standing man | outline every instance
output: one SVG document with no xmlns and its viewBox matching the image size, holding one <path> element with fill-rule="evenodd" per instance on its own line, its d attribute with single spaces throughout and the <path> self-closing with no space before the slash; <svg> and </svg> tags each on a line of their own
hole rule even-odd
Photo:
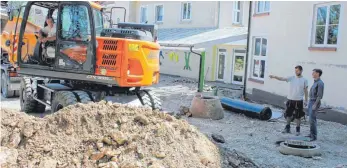
<svg viewBox="0 0 347 168">
<path fill-rule="evenodd" d="M 290 88 L 289 93 L 287 97 L 286 108 L 285 114 L 284 115 L 287 121 L 287 123 L 283 132 L 284 133 L 290 133 L 290 124 L 293 118 L 297 119 L 296 120 L 296 135 L 299 136 L 300 134 L 300 129 L 301 119 L 305 114 L 303 110 L 304 105 L 304 103 L 306 107 L 308 96 L 308 83 L 306 79 L 302 76 L 302 70 L 303 72 L 302 66 L 299 65 L 295 67 L 295 72 L 296 76 L 292 76 L 287 78 L 270 75 L 271 80 L 272 78 L 276 79 L 280 81 L 285 81 L 290 83 Z M 305 97 L 305 102 L 303 102 L 303 97 Z M 295 115 L 294 113 L 295 110 Z"/>
<path fill-rule="evenodd" d="M 322 74 L 322 70 L 320 69 L 314 69 L 312 75 L 313 79 L 314 77 L 314 82 L 310 90 L 309 96 L 310 98 L 308 106 L 309 113 L 310 129 L 310 133 L 309 137 L 311 138 L 311 141 L 313 141 L 317 140 L 317 122 L 316 118 L 317 114 L 317 111 L 321 104 L 321 99 L 323 98 L 324 88 L 324 84 L 322 80 L 320 78 Z"/>
</svg>

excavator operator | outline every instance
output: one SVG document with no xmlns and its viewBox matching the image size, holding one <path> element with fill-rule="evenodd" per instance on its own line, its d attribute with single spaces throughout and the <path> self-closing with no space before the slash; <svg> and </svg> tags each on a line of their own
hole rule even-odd
<svg viewBox="0 0 347 168">
<path fill-rule="evenodd" d="M 47 16 L 46 19 L 47 26 L 42 29 L 41 30 L 39 34 L 39 36 L 38 40 L 43 43 L 47 42 L 48 41 L 55 41 L 56 39 L 56 24 L 54 22 L 53 18 L 51 16 Z"/>
<path fill-rule="evenodd" d="M 35 48 L 35 52 L 34 56 L 30 59 L 35 61 L 33 62 L 37 62 L 44 65 L 51 64 L 54 62 L 53 60 L 55 56 L 55 52 L 56 32 L 56 25 L 53 20 L 52 16 L 48 15 L 45 22 L 46 23 L 44 28 L 43 28 L 39 31 L 37 36 L 38 42 Z"/>
</svg>

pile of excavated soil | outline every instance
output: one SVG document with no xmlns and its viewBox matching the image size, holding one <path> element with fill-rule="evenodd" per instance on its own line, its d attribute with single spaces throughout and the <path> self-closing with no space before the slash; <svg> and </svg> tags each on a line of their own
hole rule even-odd
<svg viewBox="0 0 347 168">
<path fill-rule="evenodd" d="M 1 142 L 0 161 L 1 167 L 38 167 L 47 168 L 64 167 L 68 168 L 75 167 L 83 167 L 140 168 L 144 167 L 155 168 L 216 168 L 221 167 L 221 158 L 217 147 L 203 134 L 183 120 L 179 120 L 167 114 L 146 108 L 139 108 L 116 104 L 101 102 L 100 103 L 78 104 L 67 107 L 54 114 L 42 118 L 38 118 L 19 112 L 1 109 Z"/>
</svg>

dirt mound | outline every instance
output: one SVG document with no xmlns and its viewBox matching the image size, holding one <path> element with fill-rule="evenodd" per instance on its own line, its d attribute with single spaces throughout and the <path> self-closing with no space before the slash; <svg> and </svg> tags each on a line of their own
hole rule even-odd
<svg viewBox="0 0 347 168">
<path fill-rule="evenodd" d="M 217 148 L 207 137 L 183 120 L 178 120 L 168 114 L 144 108 L 137 108 L 123 105 L 100 102 L 101 103 L 77 104 L 63 109 L 57 113 L 41 118 L 36 118 L 23 113 L 7 110 L 1 110 L 1 148 L 0 154 L 4 159 L 0 159 L 1 167 L 42 167 L 46 168 L 65 167 L 85 167 L 140 168 L 144 167 L 155 168 L 182 168 L 186 167 L 193 168 L 215 168 L 220 167 L 220 156 Z"/>
</svg>

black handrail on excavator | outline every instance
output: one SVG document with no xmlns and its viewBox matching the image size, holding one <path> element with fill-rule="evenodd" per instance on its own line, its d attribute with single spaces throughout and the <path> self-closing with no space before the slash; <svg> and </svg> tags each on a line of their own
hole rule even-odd
<svg viewBox="0 0 347 168">
<path fill-rule="evenodd" d="M 114 21 L 112 19 L 112 15 L 113 9 L 123 9 L 124 11 L 123 23 L 124 22 L 126 22 L 126 8 L 124 7 L 112 7 L 110 11 L 106 11 L 105 12 L 106 8 L 102 8 L 104 9 L 103 12 L 103 13 L 107 14 L 106 13 L 110 15 L 109 16 L 108 20 L 106 20 L 110 23 L 110 27 L 113 27 L 113 25 L 119 25 L 117 24 L 113 24 Z M 106 16 L 108 17 L 107 15 Z"/>
</svg>

